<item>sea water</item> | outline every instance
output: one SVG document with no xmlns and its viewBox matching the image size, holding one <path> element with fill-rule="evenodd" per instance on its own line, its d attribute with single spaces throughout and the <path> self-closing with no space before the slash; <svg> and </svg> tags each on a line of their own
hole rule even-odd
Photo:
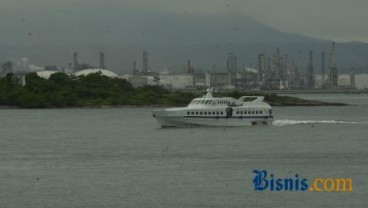
<svg viewBox="0 0 368 208">
<path fill-rule="evenodd" d="M 338 102 L 346 102 L 354 105 L 338 107 L 274 107 L 275 122 L 273 126 L 266 127 L 216 128 L 203 127 L 195 128 L 161 128 L 152 116 L 150 108 L 74 109 L 46 109 L 40 110 L 0 109 L 0 207 L 161 207 L 220 207 L 366 207 L 368 184 L 368 95 L 298 95 L 304 98 Z M 351 178 L 353 182 L 353 192 L 317 192 L 254 190 L 254 170 L 265 170 L 280 178 L 294 178 L 296 173 L 301 178 L 306 178 L 311 181 L 316 178 Z"/>
</svg>

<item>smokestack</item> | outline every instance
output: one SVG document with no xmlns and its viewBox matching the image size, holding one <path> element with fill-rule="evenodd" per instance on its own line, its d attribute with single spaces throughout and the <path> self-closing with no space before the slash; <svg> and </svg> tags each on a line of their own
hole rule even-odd
<svg viewBox="0 0 368 208">
<path fill-rule="evenodd" d="M 334 88 L 338 87 L 338 77 L 336 63 L 336 53 L 335 55 L 336 46 L 335 42 L 332 42 L 332 45 L 330 57 L 330 72 L 329 74 L 330 88 Z"/>
<path fill-rule="evenodd" d="M 135 75 L 139 72 L 138 71 L 136 67 L 136 61 L 133 61 L 133 75 Z"/>
<path fill-rule="evenodd" d="M 193 74 L 194 72 L 193 68 L 191 66 L 191 61 L 192 60 L 188 59 L 187 64 L 187 73 L 189 74 Z"/>
<path fill-rule="evenodd" d="M 148 71 L 148 55 L 147 51 L 143 51 L 142 61 L 143 65 L 142 69 L 144 74 L 146 75 Z"/>
<path fill-rule="evenodd" d="M 101 69 L 105 69 L 105 54 L 102 52 L 100 52 L 99 56 L 100 54 L 100 67 Z"/>
<path fill-rule="evenodd" d="M 313 58 L 313 51 L 311 50 L 309 54 L 309 63 L 307 75 L 307 88 L 314 88 L 314 75 Z"/>
<path fill-rule="evenodd" d="M 321 86 L 324 87 L 325 85 L 325 80 L 326 82 L 325 75 L 325 54 L 326 53 L 322 52 L 321 57 L 321 69 L 322 79 Z"/>
<path fill-rule="evenodd" d="M 76 72 L 78 68 L 78 52 L 74 52 L 73 57 L 73 72 Z"/>
</svg>

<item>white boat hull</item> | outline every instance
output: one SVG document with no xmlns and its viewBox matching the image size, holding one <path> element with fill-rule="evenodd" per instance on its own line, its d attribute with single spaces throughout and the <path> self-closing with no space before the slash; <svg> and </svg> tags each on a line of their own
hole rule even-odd
<svg viewBox="0 0 368 208">
<path fill-rule="evenodd" d="M 226 117 L 222 116 L 212 117 L 199 117 L 181 116 L 159 115 L 163 114 L 158 111 L 154 112 L 153 111 L 153 115 L 162 127 L 179 127 L 202 126 L 208 126 L 227 127 L 231 127 L 254 126 L 263 126 L 272 125 L 273 118 L 272 116 L 264 117 L 266 116 L 260 117 Z"/>
</svg>

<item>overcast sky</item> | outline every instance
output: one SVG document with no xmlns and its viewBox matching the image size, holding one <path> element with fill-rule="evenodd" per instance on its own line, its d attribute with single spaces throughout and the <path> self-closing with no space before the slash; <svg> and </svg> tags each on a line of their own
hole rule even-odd
<svg viewBox="0 0 368 208">
<path fill-rule="evenodd" d="M 119 14 L 140 13 L 166 13 L 196 15 L 210 15 L 222 13 L 235 12 L 246 14 L 265 24 L 283 31 L 292 32 L 328 40 L 345 41 L 361 41 L 368 42 L 368 0 L 0 0 L 0 19 L 1 31 L 4 36 L 0 36 L 3 40 L 0 41 L 12 42 L 12 37 L 16 43 L 24 41 L 15 34 L 29 30 L 32 31 L 27 35 L 37 35 L 35 33 L 46 33 L 55 30 L 61 30 L 63 26 L 61 22 L 68 24 L 74 24 L 74 28 L 81 28 L 86 26 L 92 21 L 96 21 L 95 17 L 112 16 L 119 18 Z"/>
</svg>

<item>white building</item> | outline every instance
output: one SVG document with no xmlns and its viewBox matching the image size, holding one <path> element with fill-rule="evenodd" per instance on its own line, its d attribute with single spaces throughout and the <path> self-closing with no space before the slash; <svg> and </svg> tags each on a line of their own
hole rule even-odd
<svg viewBox="0 0 368 208">
<path fill-rule="evenodd" d="M 358 89 L 368 89 L 368 74 L 356 74 L 355 77 L 355 87 Z"/>
<path fill-rule="evenodd" d="M 160 74 L 159 77 L 162 84 L 169 88 L 175 89 L 179 89 L 192 88 L 194 80 L 193 75 L 187 74 L 178 75 Z"/>
<path fill-rule="evenodd" d="M 206 87 L 217 87 L 222 88 L 230 86 L 231 75 L 230 74 L 226 72 L 218 73 L 213 73 L 207 72 L 205 76 L 205 81 Z"/>
<path fill-rule="evenodd" d="M 124 79 L 131 83 L 133 87 L 142 87 L 147 85 L 154 86 L 158 85 L 162 85 L 162 83 L 154 77 L 150 76 L 143 76 L 127 75 L 123 75 L 119 77 L 122 79 Z"/>
<path fill-rule="evenodd" d="M 354 81 L 352 84 L 351 75 L 349 74 L 339 74 L 338 77 L 338 86 L 344 88 L 350 88 L 350 87 L 354 88 L 354 87 L 358 88 L 356 83 L 355 82 L 355 86 L 352 86 L 353 83 L 354 85 Z M 326 86 L 328 86 L 328 82 L 328 78 L 329 77 L 325 76 L 325 80 L 323 83 L 322 78 L 322 76 L 323 75 L 317 74 L 315 76 L 315 87 L 318 88 L 322 88 L 322 84 L 324 83 L 327 84 Z M 355 80 L 357 77 L 357 75 L 355 75 Z"/>
</svg>

